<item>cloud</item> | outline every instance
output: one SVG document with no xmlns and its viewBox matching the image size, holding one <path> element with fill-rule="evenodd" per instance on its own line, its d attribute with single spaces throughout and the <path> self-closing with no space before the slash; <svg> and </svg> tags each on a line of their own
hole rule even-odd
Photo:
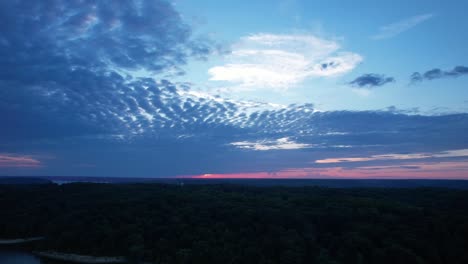
<svg viewBox="0 0 468 264">
<path fill-rule="evenodd" d="M 394 37 L 416 26 L 421 23 L 430 19 L 435 15 L 431 14 L 424 14 L 422 15 L 414 16 L 394 23 L 381 27 L 376 35 L 375 35 L 370 38 L 377 40 L 386 39 Z"/>
<path fill-rule="evenodd" d="M 354 69 L 363 59 L 359 54 L 343 51 L 337 42 L 321 39 L 312 35 L 279 35 L 262 33 L 244 37 L 232 47 L 232 52 L 226 57 L 226 64 L 210 68 L 208 72 L 211 76 L 210 81 L 225 81 L 237 84 L 239 89 L 286 89 L 296 85 L 311 77 L 328 77 L 343 74 Z"/>
<path fill-rule="evenodd" d="M 81 1 L 25 1 L 0 1 L 0 124 L 0 146 L 3 153 L 44 153 L 57 158 L 41 164 L 41 170 L 27 173 L 55 175 L 112 176 L 149 176 L 166 177 L 192 174 L 279 171 L 317 165 L 312 161 L 336 157 L 352 157 L 357 153 L 367 156 L 406 152 L 413 153 L 443 151 L 468 148 L 468 114 L 424 116 L 391 111 L 319 111 L 311 104 L 278 105 L 260 102 L 225 99 L 193 90 L 190 85 L 159 78 L 138 78 L 126 73 L 139 70 L 163 74 L 181 70 L 188 59 L 205 57 L 214 49 L 209 41 L 198 41 L 168 1 L 116 1 L 106 5 L 102 1 L 89 5 Z M 338 43 L 306 35 L 281 35 L 259 34 L 246 37 L 234 47 L 232 66 L 242 66 L 241 60 L 266 72 L 265 81 L 267 88 L 287 87 L 311 77 L 332 76 L 352 70 L 362 58 L 357 54 L 341 51 Z M 2 154 L 3 164 L 19 164 L 33 166 L 43 159 L 25 155 Z M 247 86 L 256 85 L 262 81 L 240 70 L 239 84 Z M 22 170 L 4 166 L 0 172 L 7 175 L 21 174 Z"/>
<path fill-rule="evenodd" d="M 252 142 L 244 141 L 230 143 L 230 145 L 234 146 L 241 149 L 254 150 L 260 151 L 275 150 L 289 150 L 309 148 L 313 146 L 310 144 L 304 144 L 295 142 L 286 137 L 285 138 L 281 138 L 274 140 L 265 140 L 256 142 Z"/>
<path fill-rule="evenodd" d="M 40 138 L 80 136 L 113 133 L 118 133 L 131 122 L 121 120 L 134 120 L 133 133 L 141 132 L 144 122 L 148 121 L 148 99 L 142 100 L 140 109 L 134 98 L 160 94 L 160 88 L 164 91 L 162 96 L 169 96 L 174 89 L 173 85 L 166 81 L 138 80 L 123 72 L 145 70 L 152 73 L 180 72 L 187 59 L 193 57 L 198 58 L 206 56 L 214 49 L 207 41 L 192 36 L 190 27 L 183 22 L 180 16 L 168 1 L 160 0 L 129 1 L 106 3 L 98 1 L 92 3 L 80 1 L 37 1 L 33 2 L 23 1 L 0 1 L 0 56 L 1 60 L 0 83 L 0 111 L 4 122 L 10 125 L 0 133 L 5 139 L 14 138 Z"/>
<path fill-rule="evenodd" d="M 329 158 L 320 160 L 316 160 L 315 163 L 327 164 L 328 163 L 340 163 L 357 162 L 361 162 L 383 160 L 413 160 L 418 159 L 441 158 L 466 157 L 468 157 L 468 149 L 462 149 L 460 150 L 450 150 L 442 152 L 432 153 L 419 153 L 397 154 L 387 154 L 373 155 L 366 157 L 360 157 L 338 158 Z"/>
<path fill-rule="evenodd" d="M 45 62 L 45 56 L 49 56 L 49 70 L 55 70 L 55 66 L 66 66 L 71 69 L 91 68 L 95 71 L 112 68 L 135 69 L 144 69 L 155 72 L 179 67 L 190 56 L 200 56 L 207 55 L 211 48 L 206 42 L 192 40 L 190 27 L 185 24 L 169 2 L 161 0 L 151 1 L 146 0 L 138 1 L 115 2 L 111 4 L 97 1 L 93 3 L 75 2 L 60 0 L 58 1 L 36 1 L 32 3 L 25 1 L 4 2 L 0 4 L 2 28 L 2 55 L 7 57 L 2 61 L 17 66 L 29 66 L 28 70 L 39 70 L 41 65 L 37 64 Z M 27 60 L 35 64 L 24 65 Z M 19 70 L 14 70 L 17 75 Z M 11 72 L 7 71 L 4 76 Z"/>
<path fill-rule="evenodd" d="M 355 87 L 364 88 L 372 88 L 382 86 L 388 83 L 395 82 L 395 79 L 392 77 L 386 77 L 385 75 L 373 74 L 365 74 L 358 77 L 354 80 L 348 83 L 350 85 Z"/>
<path fill-rule="evenodd" d="M 22 123 L 23 127 L 6 127 L 17 131 L 8 138 L 1 136 L 0 145 L 15 150 L 31 151 L 39 147 L 44 152 L 50 152 L 61 158 L 60 162 L 52 161 L 48 163 L 56 174 L 67 174 L 72 165 L 76 174 L 85 175 L 146 176 L 166 176 L 202 174 L 209 172 L 216 173 L 238 173 L 248 171 L 275 171 L 310 166 L 312 161 L 338 157 L 353 157 L 357 152 L 366 157 L 391 153 L 431 151 L 439 152 L 457 148 L 467 148 L 468 137 L 464 132 L 468 127 L 468 115 L 425 116 L 401 114 L 388 111 L 363 111 L 359 112 L 345 111 L 319 112 L 310 105 L 294 105 L 284 106 L 245 101 L 228 100 L 193 91 L 168 82 L 155 82 L 151 80 L 136 80 L 119 87 L 119 96 L 98 96 L 94 102 L 89 98 L 70 98 L 69 105 L 81 100 L 91 101 L 90 107 L 81 109 L 84 120 L 72 122 L 74 128 L 83 131 L 78 135 L 58 124 L 49 123 L 50 127 L 39 137 L 34 123 Z M 40 114 L 52 119 L 58 116 L 52 112 L 47 111 Z M 70 111 L 54 102 L 49 105 L 55 109 Z M 75 167 L 78 162 L 82 164 L 97 164 L 96 167 Z M 394 164 L 402 160 L 393 159 Z"/>
<path fill-rule="evenodd" d="M 346 167 L 333 167 L 317 168 L 313 167 L 293 168 L 271 172 L 271 171 L 250 172 L 238 173 L 212 174 L 193 175 L 188 177 L 194 178 L 213 179 L 221 178 L 225 179 L 248 178 L 273 178 L 304 179 L 395 179 L 468 179 L 468 167 L 466 162 L 435 162 L 433 163 L 416 163 L 412 165 L 367 166 L 357 167 L 352 168 Z"/>
<path fill-rule="evenodd" d="M 458 77 L 466 75 L 468 75 L 468 67 L 464 66 L 457 66 L 452 69 L 453 70 L 445 71 L 438 68 L 437 68 L 427 71 L 423 73 L 415 72 L 411 75 L 410 79 L 412 83 L 420 82 L 424 80 L 432 80 L 436 79 L 454 77 Z"/>
<path fill-rule="evenodd" d="M 42 163 L 38 160 L 29 156 L 16 155 L 12 154 L 4 153 L 0 153 L 0 168 L 38 168 L 42 166 Z"/>
</svg>

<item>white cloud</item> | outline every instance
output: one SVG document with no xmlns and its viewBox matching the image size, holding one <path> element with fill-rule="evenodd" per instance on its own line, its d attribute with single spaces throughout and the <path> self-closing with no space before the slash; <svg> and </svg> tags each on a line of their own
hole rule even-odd
<svg viewBox="0 0 468 264">
<path fill-rule="evenodd" d="M 209 73 L 212 81 L 226 81 L 238 84 L 240 88 L 249 89 L 271 88 L 280 90 L 289 88 L 302 82 L 308 77 L 326 77 L 339 75 L 351 71 L 362 61 L 362 57 L 358 54 L 340 50 L 339 44 L 334 41 L 325 40 L 311 35 L 286 35 L 264 34 L 255 34 L 243 38 L 233 46 L 232 51 L 226 58 L 226 64 L 210 68 Z"/>
<path fill-rule="evenodd" d="M 287 137 L 283 138 L 280 138 L 276 140 L 266 140 L 254 142 L 245 141 L 235 142 L 229 144 L 238 148 L 245 149 L 261 151 L 272 150 L 291 150 L 296 149 L 309 148 L 313 145 L 309 144 L 298 143 L 291 140 Z"/>
<path fill-rule="evenodd" d="M 384 39 L 391 38 L 418 25 L 419 24 L 433 17 L 433 14 L 423 14 L 425 15 L 420 15 L 411 17 L 391 24 L 384 26 L 380 28 L 379 33 L 378 33 L 370 38 L 372 38 L 377 40 L 380 39 Z"/>
</svg>

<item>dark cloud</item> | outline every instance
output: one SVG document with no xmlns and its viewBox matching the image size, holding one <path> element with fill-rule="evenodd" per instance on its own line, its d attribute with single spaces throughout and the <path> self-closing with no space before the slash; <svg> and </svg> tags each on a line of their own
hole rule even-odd
<svg viewBox="0 0 468 264">
<path fill-rule="evenodd" d="M 395 82 L 395 79 L 392 77 L 386 77 L 385 75 L 375 74 L 365 74 L 363 75 L 358 77 L 354 80 L 350 82 L 349 81 L 349 85 L 361 88 L 370 88 L 382 86 L 388 83 Z"/>
<path fill-rule="evenodd" d="M 28 70 L 38 70 L 47 66 L 47 70 L 55 69 L 56 66 L 66 66 L 71 70 L 78 68 L 90 68 L 96 70 L 107 69 L 113 67 L 132 69 L 138 69 L 142 68 L 153 71 L 159 71 L 173 67 L 178 67 L 186 61 L 187 57 L 191 55 L 200 56 L 207 55 L 211 50 L 210 44 L 205 41 L 192 41 L 190 27 L 183 23 L 179 15 L 168 1 L 159 0 L 153 1 L 59 1 L 43 0 L 41 1 L 1 1 L 0 6 L 0 19 L 2 63 L 23 67 L 29 66 Z M 21 69 L 14 68 L 10 70 L 16 73 Z"/>
<path fill-rule="evenodd" d="M 452 69 L 453 70 L 446 71 L 436 68 L 425 72 L 425 73 L 414 72 L 410 77 L 410 79 L 412 83 L 419 82 L 425 80 L 431 80 L 450 77 L 459 77 L 468 74 L 468 67 L 462 66 L 457 66 Z"/>
<path fill-rule="evenodd" d="M 0 109 L 5 123 L 9 124 L 6 129 L 2 129 L 0 135 L 7 139 L 14 137 L 23 138 L 73 136 L 116 132 L 122 129 L 122 120 L 135 118 L 128 113 L 140 115 L 141 111 L 135 98 L 143 97 L 151 94 L 160 94 L 160 90 L 170 93 L 174 91 L 174 86 L 168 82 L 162 82 L 157 87 L 153 80 L 133 80 L 119 71 L 126 70 L 146 70 L 154 73 L 165 72 L 181 72 L 181 67 L 189 57 L 201 58 L 207 55 L 212 48 L 210 43 L 202 38 L 192 38 L 190 27 L 185 24 L 169 2 L 161 0 L 149 1 L 58 1 L 46 0 L 30 2 L 31 1 L 0 1 Z M 149 107 L 147 102 L 140 100 L 142 110 Z M 137 122 L 144 123 L 144 119 Z"/>
</svg>

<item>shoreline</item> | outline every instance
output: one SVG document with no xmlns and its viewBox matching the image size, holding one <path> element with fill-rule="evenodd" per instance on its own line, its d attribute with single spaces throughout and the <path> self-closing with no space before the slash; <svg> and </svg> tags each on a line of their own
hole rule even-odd
<svg viewBox="0 0 468 264">
<path fill-rule="evenodd" d="M 100 257 L 85 255 L 74 254 L 68 253 L 64 253 L 53 251 L 34 251 L 31 253 L 37 256 L 54 260 L 64 261 L 76 263 L 93 264 L 100 264 L 123 263 L 127 263 L 127 258 L 120 256 L 104 256 Z"/>
<path fill-rule="evenodd" d="M 43 240 L 46 238 L 44 237 L 29 237 L 31 238 L 27 238 L 9 239 L 0 239 L 0 245 L 14 245 L 23 244 L 36 241 Z"/>
<path fill-rule="evenodd" d="M 123 256 L 96 256 L 84 255 L 69 253 L 65 253 L 51 250 L 43 251 L 35 251 L 30 249 L 26 251 L 38 257 L 48 259 L 67 262 L 71 263 L 88 264 L 111 264 L 128 263 L 127 258 Z M 19 246 L 31 243 L 31 242 L 40 241 L 45 239 L 45 237 L 28 237 L 26 238 L 0 239 L 0 246 Z"/>
</svg>

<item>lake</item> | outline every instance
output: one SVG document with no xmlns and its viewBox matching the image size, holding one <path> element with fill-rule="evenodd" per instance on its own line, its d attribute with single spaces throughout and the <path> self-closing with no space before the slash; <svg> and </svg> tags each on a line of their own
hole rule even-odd
<svg viewBox="0 0 468 264">
<path fill-rule="evenodd" d="M 57 263 L 64 264 L 68 264 L 65 262 L 60 262 L 48 260 L 41 259 L 30 253 L 29 252 L 15 249 L 0 249 L 0 264 L 59 264 Z"/>
<path fill-rule="evenodd" d="M 27 252 L 18 250 L 6 250 L 0 249 L 0 263 L 3 264 L 45 264 L 45 262 L 43 262 L 37 257 Z"/>
</svg>

